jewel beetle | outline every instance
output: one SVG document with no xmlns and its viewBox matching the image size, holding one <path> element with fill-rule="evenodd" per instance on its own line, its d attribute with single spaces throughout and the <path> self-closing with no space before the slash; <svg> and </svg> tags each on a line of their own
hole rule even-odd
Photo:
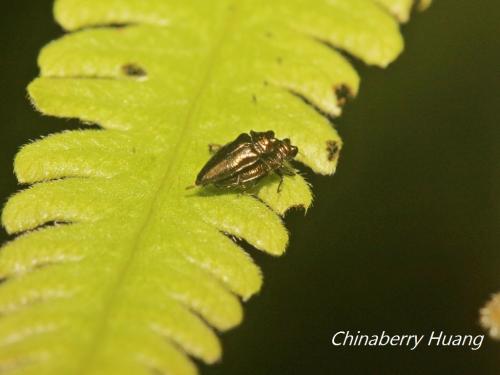
<svg viewBox="0 0 500 375">
<path fill-rule="evenodd" d="M 212 184 L 219 188 L 247 190 L 263 178 L 274 172 L 280 176 L 280 183 L 278 187 L 278 192 L 280 191 L 284 175 L 294 175 L 295 173 L 289 163 L 298 153 L 298 148 L 292 145 L 288 138 L 281 140 L 276 138 L 274 132 L 270 130 L 263 132 L 250 131 L 250 133 L 242 133 L 233 141 L 223 146 L 215 145 L 209 145 L 209 150 L 214 154 L 203 167 L 196 177 L 195 186 L 204 186 Z"/>
</svg>

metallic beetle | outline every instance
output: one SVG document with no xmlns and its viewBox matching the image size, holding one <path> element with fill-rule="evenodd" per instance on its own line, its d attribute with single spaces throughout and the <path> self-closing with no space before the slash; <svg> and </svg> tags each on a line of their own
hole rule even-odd
<svg viewBox="0 0 500 375">
<path fill-rule="evenodd" d="M 204 186 L 212 184 L 220 188 L 246 190 L 263 178 L 273 172 L 279 175 L 281 179 L 278 188 L 279 193 L 283 179 L 283 175 L 295 175 L 294 170 L 287 164 L 298 154 L 298 148 L 290 143 L 289 139 L 278 140 L 273 131 L 260 132 L 250 131 L 250 134 L 242 133 L 233 141 L 223 146 L 215 145 L 209 145 L 210 151 L 214 153 L 210 160 L 206 163 L 197 176 L 194 186 Z"/>
</svg>

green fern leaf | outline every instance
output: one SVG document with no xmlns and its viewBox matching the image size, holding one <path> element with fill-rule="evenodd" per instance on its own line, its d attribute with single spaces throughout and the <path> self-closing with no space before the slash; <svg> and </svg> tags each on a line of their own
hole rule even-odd
<svg viewBox="0 0 500 375">
<path fill-rule="evenodd" d="M 258 267 L 231 237 L 236 237 L 271 255 L 282 255 L 289 239 L 280 217 L 292 206 L 310 207 L 312 196 L 307 182 L 299 175 L 286 178 L 281 193 L 277 193 L 278 178 L 269 177 L 250 194 L 223 194 L 213 189 L 185 191 L 208 156 L 207 143 L 226 143 L 242 132 L 273 129 L 279 138 L 289 137 L 299 148 L 298 160 L 320 174 L 333 174 L 342 142 L 325 115 L 339 116 L 347 93 L 356 95 L 360 79 L 349 63 L 332 46 L 346 51 L 369 64 L 385 67 L 401 52 L 403 45 L 397 23 L 381 4 L 405 19 L 413 2 L 396 0 L 277 0 L 273 1 L 61 0 L 55 2 L 55 17 L 64 28 L 73 32 L 46 46 L 39 55 L 40 75 L 29 87 L 29 95 L 37 109 L 46 115 L 77 118 L 85 123 L 98 124 L 104 129 L 61 132 L 24 146 L 15 159 L 15 172 L 20 182 L 33 185 L 9 199 L 1 220 L 9 233 L 23 233 L 0 251 L 0 276 L 7 280 L 0 286 L 0 372 L 26 375 L 169 374 L 191 374 L 197 372 L 189 356 L 211 363 L 219 359 L 222 351 L 214 330 L 224 331 L 240 323 L 243 314 L 239 298 L 245 300 L 260 290 L 262 279 Z"/>
</svg>

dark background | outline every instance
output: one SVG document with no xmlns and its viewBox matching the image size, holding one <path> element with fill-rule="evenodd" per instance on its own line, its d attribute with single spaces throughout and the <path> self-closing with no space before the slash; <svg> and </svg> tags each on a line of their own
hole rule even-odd
<svg viewBox="0 0 500 375">
<path fill-rule="evenodd" d="M 266 281 L 262 293 L 247 303 L 245 320 L 241 327 L 223 335 L 224 357 L 220 364 L 202 370 L 206 374 L 500 374 L 500 344 L 486 338 L 481 349 L 421 347 L 412 353 L 407 348 L 335 348 L 330 344 L 331 336 L 339 330 L 362 331 L 371 335 L 386 330 L 392 334 L 429 334 L 433 329 L 452 334 L 481 334 L 477 312 L 492 292 L 500 290 L 500 166 L 499 75 L 500 28 L 498 21 L 500 2 L 493 0 L 438 0 L 428 12 L 417 16 L 403 28 L 407 51 L 387 70 L 365 67 L 355 61 L 362 75 L 361 93 L 336 123 L 345 142 L 338 173 L 332 178 L 308 175 L 315 188 L 316 201 L 305 218 L 301 212 L 292 212 L 286 220 L 291 233 L 291 245 L 286 256 L 280 259 L 252 254 L 263 268 Z M 2 13 L 0 63 L 2 98 L 0 116 L 0 196 L 2 203 L 18 188 L 12 172 L 12 160 L 19 146 L 28 141 L 61 129 L 78 127 L 77 122 L 39 116 L 32 110 L 26 98 L 25 87 L 37 74 L 36 59 L 39 49 L 47 42 L 61 35 L 62 31 L 51 19 L 51 0 L 17 0 L 4 5 Z M 7 237 L 2 229 L 0 236 L 2 243 Z"/>
</svg>

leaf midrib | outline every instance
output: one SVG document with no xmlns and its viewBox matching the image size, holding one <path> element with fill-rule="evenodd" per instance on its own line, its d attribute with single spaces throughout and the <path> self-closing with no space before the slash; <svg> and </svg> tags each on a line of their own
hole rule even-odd
<svg viewBox="0 0 500 375">
<path fill-rule="evenodd" d="M 237 1 L 230 2 L 226 9 L 227 13 L 224 24 L 220 31 L 221 35 L 216 40 L 207 59 L 206 70 L 186 116 L 185 123 L 173 148 L 174 152 L 164 174 L 156 191 L 153 195 L 144 220 L 136 235 L 132 245 L 122 268 L 114 284 L 110 287 L 110 291 L 102 313 L 88 351 L 83 355 L 75 375 L 85 375 L 91 367 L 93 361 L 101 346 L 105 341 L 108 334 L 108 322 L 120 293 L 120 290 L 125 283 L 126 278 L 137 254 L 140 250 L 140 244 L 146 229 L 151 223 L 160 194 L 164 189 L 168 192 L 174 184 L 165 184 L 169 180 L 176 169 L 176 165 L 182 160 L 188 146 L 189 134 L 194 131 L 196 123 L 193 121 L 200 105 L 200 100 L 211 78 L 214 64 L 223 45 L 231 34 L 231 31 L 236 23 Z"/>
</svg>

